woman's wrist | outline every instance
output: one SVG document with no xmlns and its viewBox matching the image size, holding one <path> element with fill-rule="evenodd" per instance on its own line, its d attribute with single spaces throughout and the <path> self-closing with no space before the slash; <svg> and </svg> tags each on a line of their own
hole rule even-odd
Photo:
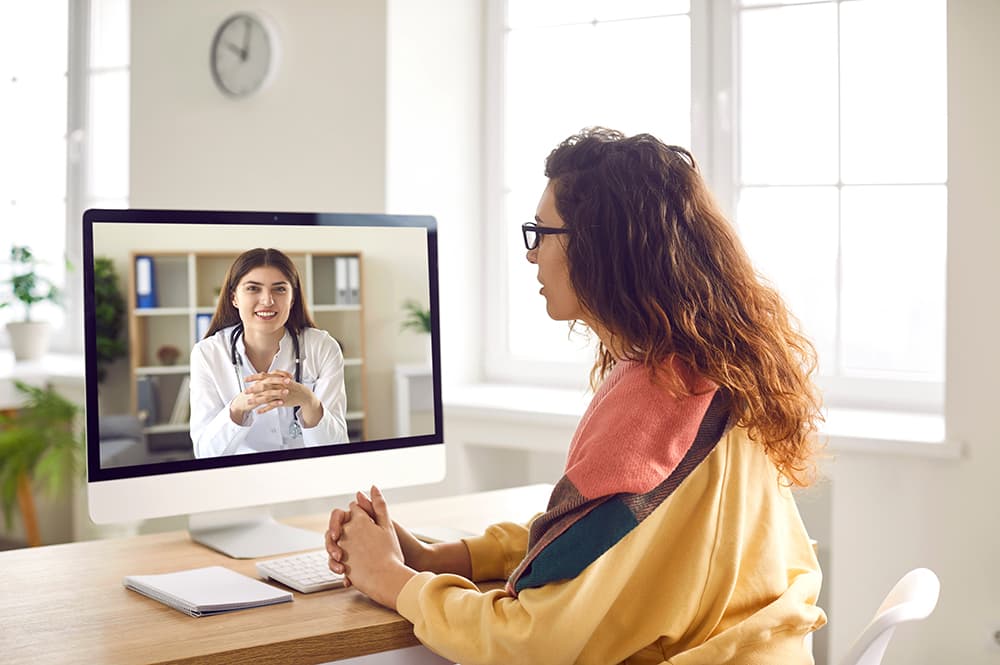
<svg viewBox="0 0 1000 665">
<path fill-rule="evenodd" d="M 446 572 L 456 574 L 471 580 L 473 575 L 471 557 L 468 547 L 462 539 L 457 541 L 443 542 L 435 545 L 435 556 L 437 565 L 441 568 L 440 572 Z"/>
<path fill-rule="evenodd" d="M 420 543 L 420 549 L 415 552 L 416 556 L 407 556 L 406 564 L 418 571 L 427 571 L 437 573 L 451 573 L 472 579 L 471 558 L 464 542 L 460 541 L 442 542 L 430 544 Z"/>
<path fill-rule="evenodd" d="M 416 570 L 406 564 L 401 564 L 383 576 L 380 585 L 380 591 L 385 594 L 383 598 L 374 598 L 377 602 L 396 611 L 397 607 L 398 598 L 403 589 L 410 580 L 417 575 Z"/>
<path fill-rule="evenodd" d="M 405 552 L 406 556 L 406 565 L 417 571 L 425 571 L 438 572 L 435 560 L 435 556 L 434 546 L 415 539 L 417 544 L 409 549 Z"/>
</svg>

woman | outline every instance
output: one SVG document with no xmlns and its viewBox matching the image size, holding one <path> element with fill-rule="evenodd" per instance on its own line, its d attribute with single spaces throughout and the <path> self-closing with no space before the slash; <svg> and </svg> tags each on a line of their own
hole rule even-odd
<svg viewBox="0 0 1000 665">
<path fill-rule="evenodd" d="M 204 338 L 195 345 L 191 354 L 191 434 L 196 458 L 315 446 L 348 441 L 343 356 L 338 343 L 325 331 L 316 328 L 306 309 L 297 270 L 288 256 L 275 249 L 256 248 L 239 255 L 228 269 L 211 324 Z"/>
<path fill-rule="evenodd" d="M 526 527 L 510 524 L 492 525 L 483 536 L 426 546 L 390 520 L 384 498 L 376 487 L 343 510 L 332 511 L 327 539 L 331 570 L 345 573 L 352 585 L 410 620 L 419 639 L 439 654 L 462 663 L 563 663 L 782 664 L 813 663 L 803 638 L 826 621 L 816 602 L 822 575 L 788 486 L 809 483 L 819 404 L 810 376 L 816 366 L 813 347 L 796 329 L 778 294 L 758 278 L 736 235 L 715 205 L 689 153 L 644 134 L 630 137 L 598 127 L 569 138 L 549 155 L 545 169 L 549 179 L 532 222 L 523 226 L 528 261 L 536 267 L 550 318 L 585 324 L 601 341 L 591 378 L 597 390 L 571 442 L 564 475 L 555 486 L 547 511 Z M 506 589 L 480 593 L 470 580 L 507 578 Z"/>
</svg>

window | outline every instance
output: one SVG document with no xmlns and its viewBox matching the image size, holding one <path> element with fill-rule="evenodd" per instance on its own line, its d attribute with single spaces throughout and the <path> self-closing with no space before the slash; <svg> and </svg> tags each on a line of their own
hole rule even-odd
<svg viewBox="0 0 1000 665">
<path fill-rule="evenodd" d="M 579 383 L 593 359 L 593 348 L 584 337 L 574 336 L 575 344 L 567 344 L 568 324 L 548 320 L 533 267 L 526 263 L 520 236 L 520 224 L 532 220 L 538 199 L 545 185 L 544 159 L 555 143 L 588 125 L 603 125 L 631 133 L 647 131 L 681 145 L 691 144 L 691 24 L 688 1 L 598 0 L 594 2 L 513 0 L 508 1 L 504 35 L 502 122 L 502 168 L 493 189 L 496 208 L 502 211 L 503 238 L 498 238 L 504 258 L 492 273 L 501 275 L 490 302 L 501 303 L 488 327 L 488 347 L 503 349 L 500 353 L 488 353 L 490 374 L 504 378 L 554 379 L 558 383 Z"/>
<path fill-rule="evenodd" d="M 776 6 L 747 0 L 738 12 L 738 173 L 736 222 L 759 269 L 773 279 L 816 343 L 821 363 L 821 382 L 830 398 L 843 402 L 941 408 L 944 369 L 946 201 L 946 84 L 945 2 L 904 3 L 892 0 L 850 0 Z"/>
<path fill-rule="evenodd" d="M 646 130 L 669 142 L 690 145 L 711 186 L 733 218 L 758 269 L 778 287 L 818 348 L 827 404 L 940 410 L 943 390 L 946 200 L 945 0 L 910 3 L 891 0 L 656 2 L 545 2 L 508 0 L 506 17 L 495 21 L 505 38 L 497 82 L 503 86 L 497 153 L 501 166 L 494 178 L 492 208 L 502 211 L 495 238 L 507 256 L 495 272 L 505 274 L 490 300 L 487 373 L 490 379 L 559 381 L 583 375 L 593 356 L 590 348 L 567 354 L 566 325 L 548 321 L 515 228 L 531 216 L 544 183 L 543 158 L 556 142 L 587 124 L 604 124 L 631 133 Z"/>
<path fill-rule="evenodd" d="M 11 276 L 9 261 L 11 245 L 28 245 L 44 264 L 38 271 L 61 286 L 65 281 L 66 178 L 67 78 L 68 46 L 68 3 L 24 1 L 0 4 L 0 108 L 4 109 L 0 132 L 0 223 L 4 231 L 0 249 L 0 276 L 5 280 Z M 57 329 L 64 325 L 63 311 L 49 302 L 32 307 L 31 318 L 51 321 Z M 23 318 L 24 312 L 16 305 L 0 310 L 2 322 Z"/>
<path fill-rule="evenodd" d="M 107 208 L 122 208 L 128 205 L 130 74 L 129 65 L 129 0 L 90 0 L 91 14 L 89 53 L 87 116 L 87 153 L 84 167 L 87 175 L 81 210 L 94 207 Z"/>
<path fill-rule="evenodd" d="M 6 261 L 12 245 L 28 245 L 45 263 L 41 271 L 64 289 L 63 308 L 46 302 L 33 307 L 31 316 L 53 323 L 52 348 L 58 351 L 81 352 L 83 341 L 82 328 L 81 216 L 86 207 L 127 207 L 128 160 L 129 58 L 128 0 L 98 0 L 42 3 L 25 0 L 0 6 L 0 107 L 6 110 L 0 130 L 0 206 L 4 235 L 0 247 L 0 275 L 6 277 L 11 273 Z M 21 316 L 21 311 L 0 310 L 0 323 Z"/>
</svg>

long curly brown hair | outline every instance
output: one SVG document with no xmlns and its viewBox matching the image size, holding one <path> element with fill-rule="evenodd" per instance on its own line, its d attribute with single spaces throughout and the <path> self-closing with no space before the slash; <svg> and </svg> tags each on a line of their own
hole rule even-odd
<svg viewBox="0 0 1000 665">
<path fill-rule="evenodd" d="M 630 136 L 604 128 L 589 128 L 565 140 L 547 157 L 546 166 L 560 216 L 571 233 L 564 237 L 571 283 L 591 325 L 602 335 L 590 381 L 596 385 L 614 367 L 616 357 L 642 362 L 676 394 L 691 394 L 692 388 L 684 383 L 683 374 L 664 370 L 679 361 L 728 392 L 736 421 L 761 446 L 790 483 L 805 487 L 814 480 L 817 425 L 822 420 L 819 394 L 811 378 L 816 369 L 815 348 L 803 334 L 778 293 L 757 274 L 737 235 L 709 191 L 691 154 L 683 148 L 665 144 L 648 134 Z"/>
</svg>

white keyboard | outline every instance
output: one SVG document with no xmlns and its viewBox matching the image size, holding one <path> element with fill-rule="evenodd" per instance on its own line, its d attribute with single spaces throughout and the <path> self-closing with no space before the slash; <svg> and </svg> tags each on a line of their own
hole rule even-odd
<svg viewBox="0 0 1000 665">
<path fill-rule="evenodd" d="M 264 578 L 270 578 L 303 593 L 308 593 L 343 586 L 343 576 L 332 572 L 328 567 L 329 559 L 326 550 L 317 550 L 304 553 L 258 562 L 256 566 L 259 575 Z"/>
</svg>

